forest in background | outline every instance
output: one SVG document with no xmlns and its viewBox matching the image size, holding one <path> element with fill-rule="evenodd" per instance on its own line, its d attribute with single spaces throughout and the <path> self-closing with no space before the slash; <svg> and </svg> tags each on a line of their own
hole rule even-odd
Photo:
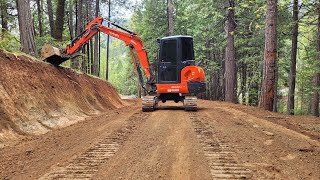
<svg viewBox="0 0 320 180">
<path fill-rule="evenodd" d="M 37 57 L 43 44 L 49 43 L 62 48 L 83 31 L 86 24 L 100 13 L 107 19 L 110 14 L 111 20 L 128 28 L 139 34 L 145 45 L 151 65 L 155 69 L 156 65 L 158 46 L 155 39 L 171 35 L 191 35 L 194 39 L 195 52 L 197 65 L 205 69 L 207 81 L 207 93 L 201 94 L 201 98 L 211 100 L 222 100 L 262 107 L 264 109 L 292 114 L 312 114 L 319 117 L 320 61 L 320 0 L 217 0 L 213 1 L 205 0 L 147 0 L 135 1 L 113 0 L 1 0 L 1 33 L 0 48 L 13 52 L 22 51 Z M 128 51 L 124 51 L 124 46 L 122 42 L 111 38 L 108 54 L 106 50 L 108 37 L 101 34 L 91 40 L 81 51 L 86 56 L 67 62 L 63 65 L 108 80 L 116 87 L 121 94 L 138 94 L 138 86 L 137 76 Z M 109 56 L 108 69 L 108 77 L 106 71 L 106 56 Z"/>
</svg>

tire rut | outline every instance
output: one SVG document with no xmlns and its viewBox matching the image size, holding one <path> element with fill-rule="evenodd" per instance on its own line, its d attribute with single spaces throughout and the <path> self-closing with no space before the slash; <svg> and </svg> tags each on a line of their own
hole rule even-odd
<svg viewBox="0 0 320 180">
<path fill-rule="evenodd" d="M 50 172 L 39 178 L 40 180 L 55 179 L 91 179 L 98 170 L 99 166 L 105 163 L 118 151 L 121 146 L 128 138 L 136 130 L 138 125 L 144 122 L 147 118 L 148 114 L 144 114 L 140 112 L 138 112 L 129 117 L 127 125 L 124 127 L 119 129 L 112 134 L 102 139 L 97 143 L 93 145 L 93 146 L 83 153 L 70 161 L 66 166 L 62 166 L 56 165 L 56 167 L 52 168 Z"/>
<path fill-rule="evenodd" d="M 215 131 L 213 127 L 206 123 L 204 119 L 198 116 L 197 112 L 189 112 L 189 118 L 191 119 L 194 130 L 202 146 L 203 151 L 205 156 L 209 162 L 211 175 L 212 175 L 213 179 L 250 179 L 252 176 L 252 171 L 247 168 L 244 164 L 238 163 L 234 156 L 236 152 L 236 146 L 224 142 L 220 140 L 217 136 Z"/>
</svg>

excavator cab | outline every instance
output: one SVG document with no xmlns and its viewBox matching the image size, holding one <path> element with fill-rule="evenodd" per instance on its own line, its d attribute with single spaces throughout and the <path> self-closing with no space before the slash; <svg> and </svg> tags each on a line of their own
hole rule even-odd
<svg viewBox="0 0 320 180">
<path fill-rule="evenodd" d="M 185 66 L 195 65 L 193 45 L 193 38 L 190 36 L 184 36 L 180 35 L 178 36 L 171 36 L 160 39 L 159 44 L 160 44 L 160 48 L 158 60 L 158 73 L 157 84 L 179 84 L 181 81 L 181 71 Z"/>
</svg>

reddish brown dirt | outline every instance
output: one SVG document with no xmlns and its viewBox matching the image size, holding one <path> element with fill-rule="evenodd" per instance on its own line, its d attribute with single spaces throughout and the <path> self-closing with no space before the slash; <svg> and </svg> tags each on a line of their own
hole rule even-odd
<svg viewBox="0 0 320 180">
<path fill-rule="evenodd" d="M 316 140 L 320 140 L 320 118 L 314 117 L 313 116 L 289 115 L 280 113 L 276 113 L 263 110 L 259 108 L 250 106 L 236 104 L 232 104 L 224 102 L 220 102 L 219 105 L 228 108 L 239 110 L 243 112 L 251 114 L 256 117 L 264 120 L 279 124 L 286 127 L 307 135 Z"/>
<path fill-rule="evenodd" d="M 271 120 L 265 120 L 258 109 L 252 109 L 244 106 L 218 102 L 199 101 L 199 112 L 185 112 L 181 105 L 169 102 L 161 105 L 158 111 L 147 113 L 141 112 L 140 100 L 131 100 L 128 107 L 124 107 L 116 110 L 107 110 L 104 114 L 93 117 L 88 117 L 85 121 L 38 136 L 27 138 L 12 147 L 7 147 L 0 150 L 0 179 L 123 179 L 213 179 L 217 178 L 224 179 L 320 179 L 320 143 L 318 139 L 319 132 L 311 130 L 298 130 L 276 123 Z M 303 123 L 307 121 L 315 126 L 319 125 L 319 120 L 309 117 L 300 117 L 294 122 Z M 303 122 L 298 122 L 299 118 L 302 118 Z M 282 116 L 281 114 L 271 114 L 273 115 Z"/>
<path fill-rule="evenodd" d="M 193 179 L 197 180 L 216 179 L 307 179 L 319 180 L 320 175 L 320 134 L 319 129 L 320 119 L 306 116 L 289 116 L 282 114 L 272 113 L 256 108 L 221 102 L 204 101 L 198 100 L 199 111 L 195 112 L 184 112 L 181 103 L 177 104 L 170 102 L 160 105 L 159 109 L 153 112 L 141 112 L 141 99 L 127 100 L 122 103 L 118 100 L 109 100 L 108 95 L 119 97 L 103 85 L 99 86 L 102 90 L 90 84 L 87 89 L 79 78 L 85 75 L 68 75 L 76 79 L 82 87 L 77 89 L 75 85 L 64 79 L 59 82 L 63 86 L 69 87 L 68 91 L 78 92 L 66 92 L 69 96 L 60 95 L 51 92 L 56 98 L 73 96 L 82 100 L 74 102 L 72 98 L 59 100 L 67 103 L 72 111 L 80 109 L 90 115 L 84 120 L 62 128 L 58 128 L 41 135 L 25 136 L 14 144 L 0 149 L 0 179 L 165 179 Z M 82 99 L 86 91 L 91 91 L 97 93 L 91 97 L 105 97 L 106 106 L 119 101 L 119 104 L 105 107 L 101 101 L 97 107 Z M 43 101 L 34 98 L 27 92 L 27 98 L 33 100 L 27 102 Z M 38 77 L 33 77 L 33 82 L 45 87 L 42 81 L 34 80 Z M 86 110 L 87 107 L 94 112 L 98 109 L 100 113 L 93 115 Z M 9 94 L 22 91 L 12 87 Z M 30 87 L 23 82 L 16 88 Z M 86 102 L 83 106 L 76 104 L 80 102 Z M 47 98 L 44 94 L 36 98 Z M 12 109 L 21 108 L 22 106 L 13 106 Z M 66 113 L 65 118 L 73 118 Z M 42 111 L 41 107 L 36 106 L 37 110 Z M 53 66 L 44 65 L 49 67 L 48 73 Z M 27 77 L 24 81 L 31 83 Z M 94 81 L 98 86 L 100 80 Z M 1 119 L 0 123 L 8 123 Z M 45 108 L 51 107 L 44 103 Z M 54 75 L 60 77 L 59 72 Z M 45 120 L 39 118 L 37 122 Z M 17 78 L 11 75 L 12 80 Z M 87 77 L 87 82 L 92 79 Z M 10 81 L 7 79 L 1 83 Z M 62 89 L 59 93 L 68 89 Z M 64 69 L 65 72 L 72 73 Z M 48 93 L 48 89 L 43 92 Z"/>
<path fill-rule="evenodd" d="M 115 109 L 123 106 L 123 103 L 114 88 L 106 82 L 99 79 L 90 77 L 87 75 L 77 73 L 69 69 L 61 67 L 58 68 L 46 63 L 41 62 L 25 56 L 17 56 L 0 50 L 0 110 L 0 147 L 19 137 L 27 135 L 36 135 L 45 133 L 53 129 L 64 127 L 84 119 L 85 117 L 98 114 L 107 110 Z"/>
</svg>

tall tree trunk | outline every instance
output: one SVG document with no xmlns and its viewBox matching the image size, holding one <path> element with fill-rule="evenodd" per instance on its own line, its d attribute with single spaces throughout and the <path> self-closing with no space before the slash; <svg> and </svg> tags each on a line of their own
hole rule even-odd
<svg viewBox="0 0 320 180">
<path fill-rule="evenodd" d="M 90 60 L 91 55 L 91 51 L 93 47 L 92 46 L 92 39 L 90 39 L 86 45 L 82 48 L 82 52 L 83 54 L 87 54 L 87 56 L 84 56 L 82 60 L 82 64 L 81 68 L 80 68 L 82 72 L 86 73 L 89 68 L 90 70 L 91 66 L 90 67 L 91 58 Z M 91 11 L 92 7 L 91 0 L 84 0 L 83 3 L 86 4 L 87 9 L 82 7 L 83 15 L 84 18 L 82 22 L 82 27 L 83 31 L 86 23 L 87 24 L 90 21 L 91 17 Z"/>
<path fill-rule="evenodd" d="M 248 88 L 249 92 L 249 97 L 248 95 L 249 101 L 249 105 L 252 106 L 256 106 L 258 105 L 259 97 L 259 86 L 258 82 L 253 81 L 252 83 L 251 81 L 251 85 L 250 83 Z M 254 74 L 251 70 L 249 73 L 249 77 L 253 77 L 254 75 Z"/>
<path fill-rule="evenodd" d="M 235 14 L 234 9 L 235 5 L 234 0 L 227 0 L 228 7 L 226 11 L 226 18 L 225 29 L 227 37 L 227 46 L 225 50 L 225 101 L 227 101 L 235 103 L 237 102 L 236 89 L 236 66 L 235 53 L 234 40 L 235 20 Z"/>
<path fill-rule="evenodd" d="M 77 8 L 77 12 L 78 12 L 77 16 L 78 16 L 77 20 L 76 31 L 76 35 L 78 35 L 83 31 L 84 17 L 83 4 L 83 0 L 77 0 L 78 3 Z"/>
<path fill-rule="evenodd" d="M 84 15 L 83 11 L 83 7 L 82 9 L 83 4 L 83 0 L 76 0 L 76 21 L 75 36 L 77 36 L 82 32 L 83 28 L 83 22 L 84 18 L 83 13 Z M 80 60 L 81 58 L 79 57 L 74 59 L 73 60 L 71 63 L 71 68 L 75 69 L 79 69 L 80 64 Z"/>
<path fill-rule="evenodd" d="M 267 9 L 266 18 L 265 41 L 264 58 L 263 71 L 263 75 L 261 91 L 261 95 L 260 99 L 259 106 L 260 107 L 266 110 L 272 111 L 273 109 L 275 93 L 276 79 L 276 74 L 277 52 L 277 34 L 276 30 L 277 24 L 277 0 L 267 0 Z"/>
<path fill-rule="evenodd" d="M 218 69 L 214 69 L 211 74 L 211 80 L 210 93 L 210 97 L 209 95 L 208 99 L 213 100 L 221 100 L 221 86 L 220 79 L 221 81 L 220 75 L 221 71 L 220 68 L 216 68 Z M 211 61 L 216 60 L 219 65 L 221 65 L 221 63 L 218 58 L 217 60 L 216 53 L 218 53 L 212 50 L 210 52 L 210 59 Z M 212 49 L 211 47 L 210 49 Z"/>
<path fill-rule="evenodd" d="M 85 25 L 94 19 L 95 11 L 94 5 L 95 0 L 86 0 L 87 7 L 86 10 L 87 17 L 86 20 Z M 94 42 L 93 38 L 91 39 L 90 40 L 88 46 L 88 53 L 89 55 L 87 61 L 87 65 L 86 69 L 88 69 L 93 68 L 94 64 Z M 95 72 L 96 73 L 90 73 L 94 75 L 97 73 Z M 96 67 L 95 70 L 96 72 Z"/>
<path fill-rule="evenodd" d="M 168 30 L 168 36 L 170 36 L 174 34 L 174 8 L 172 0 L 167 0 L 167 14 Z"/>
<path fill-rule="evenodd" d="M 275 82 L 274 95 L 273 110 L 271 111 L 276 112 L 278 111 L 277 104 L 278 106 L 278 67 L 276 63 L 275 67 L 276 65 L 275 70 Z"/>
<path fill-rule="evenodd" d="M 37 56 L 37 53 L 35 44 L 35 40 L 34 29 L 33 20 L 31 15 L 30 4 L 29 0 L 18 0 L 16 1 L 16 5 L 18 12 L 18 18 L 19 24 L 20 38 L 22 51 L 33 56 Z"/>
<path fill-rule="evenodd" d="M 241 91 L 242 99 L 242 104 L 245 104 L 246 102 L 246 92 L 247 76 L 247 71 L 246 64 L 243 62 L 241 62 L 241 89 L 240 87 Z"/>
<path fill-rule="evenodd" d="M 53 11 L 52 4 L 51 0 L 47 0 L 48 15 L 49 19 L 50 33 L 53 38 L 54 36 L 54 31 L 55 29 L 54 24 Z"/>
<path fill-rule="evenodd" d="M 290 67 L 289 84 L 288 100 L 287 105 L 287 113 L 290 114 L 294 115 L 294 99 L 295 95 L 296 75 L 296 66 L 297 52 L 298 32 L 298 16 L 299 10 L 298 8 L 299 0 L 294 0 L 293 11 L 293 20 L 292 39 L 292 46 L 291 63 Z"/>
<path fill-rule="evenodd" d="M 89 70 L 91 66 L 92 67 L 93 62 L 94 64 L 94 44 L 92 39 L 91 40 L 90 39 L 91 43 L 90 49 L 91 47 L 90 52 L 90 56 L 89 63 L 91 64 L 88 64 L 88 68 Z M 92 75 L 92 72 L 91 73 Z"/>
<path fill-rule="evenodd" d="M 64 23 L 65 7 L 65 0 L 58 0 L 57 5 L 56 14 L 55 27 L 54 38 L 61 41 L 62 39 L 63 29 Z"/>
<path fill-rule="evenodd" d="M 110 55 L 109 50 L 110 37 L 108 34 L 107 38 L 107 42 L 106 57 L 106 80 L 108 80 L 109 76 L 109 53 Z M 111 0 L 108 0 L 108 19 L 111 20 Z M 108 23 L 108 27 L 110 27 L 110 23 Z"/>
<path fill-rule="evenodd" d="M 68 24 L 70 36 L 70 40 L 71 40 L 75 37 L 74 33 L 74 29 L 73 16 L 73 11 L 74 5 L 73 1 L 70 0 L 69 2 L 68 9 L 68 18 L 69 16 L 68 20 Z"/>
<path fill-rule="evenodd" d="M 93 72 L 95 76 L 99 76 L 99 65 L 100 61 L 99 56 L 99 32 L 96 36 L 95 34 L 94 43 L 94 50 L 93 65 L 94 69 L 93 67 L 94 72 Z M 100 1 L 98 0 L 96 0 L 95 14 L 96 18 L 98 16 L 100 11 L 100 7 L 99 5 Z"/>
<path fill-rule="evenodd" d="M 38 20 L 39 34 L 41 38 L 43 35 L 42 19 L 42 1 L 40 0 L 36 0 L 37 8 Z"/>
<path fill-rule="evenodd" d="M 317 40 L 317 44 L 318 58 L 318 62 L 316 64 L 316 71 L 314 77 L 314 90 L 313 99 L 312 114 L 317 117 L 319 117 L 319 100 L 320 82 L 320 7 L 318 7 L 318 25 Z"/>
<path fill-rule="evenodd" d="M 225 75 L 225 70 L 226 72 L 225 63 L 225 59 L 224 61 L 225 54 L 223 53 L 224 51 L 224 49 L 221 49 L 220 54 L 219 52 L 221 67 L 222 67 L 220 73 L 221 71 L 220 76 L 221 81 L 220 84 L 221 82 L 221 87 L 220 92 L 221 90 L 221 95 L 220 99 L 221 101 L 225 100 L 225 82 L 226 84 Z"/>
<path fill-rule="evenodd" d="M 2 36 L 4 36 L 4 34 L 7 30 L 8 32 L 8 19 L 7 21 L 8 15 L 7 11 L 8 7 L 8 3 L 6 1 L 2 2 L 2 0 L 0 5 L 1 11 L 1 15 L 0 13 L 1 19 L 1 24 L 2 30 L 1 28 Z"/>
</svg>

